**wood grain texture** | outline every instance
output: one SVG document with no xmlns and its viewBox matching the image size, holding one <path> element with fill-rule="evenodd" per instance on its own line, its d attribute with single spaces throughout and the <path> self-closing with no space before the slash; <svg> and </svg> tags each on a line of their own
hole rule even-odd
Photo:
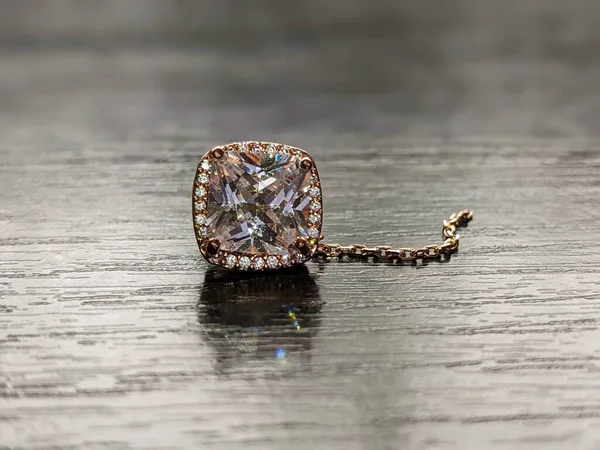
<svg viewBox="0 0 600 450">
<path fill-rule="evenodd" d="M 483 8 L 464 0 L 445 23 L 417 16 L 426 33 L 412 29 L 360 37 L 342 33 L 313 40 L 298 37 L 279 45 L 259 42 L 243 50 L 210 42 L 191 48 L 128 45 L 92 50 L 76 44 L 0 49 L 0 449 L 365 449 L 594 449 L 600 447 L 600 154 L 598 147 L 599 36 L 590 16 L 549 1 L 539 19 Z M 296 145 L 310 152 L 318 164 L 325 192 L 324 236 L 331 242 L 406 245 L 439 242 L 442 218 L 465 207 L 475 210 L 475 219 L 461 234 L 461 251 L 447 263 L 389 265 L 357 262 L 316 264 L 270 277 L 233 277 L 208 269 L 197 250 L 191 223 L 190 196 L 196 161 L 210 146 L 239 139 L 268 139 Z M 302 328 L 296 331 L 287 313 L 293 307 Z M 515 35 L 530 46 L 511 47 Z"/>
</svg>

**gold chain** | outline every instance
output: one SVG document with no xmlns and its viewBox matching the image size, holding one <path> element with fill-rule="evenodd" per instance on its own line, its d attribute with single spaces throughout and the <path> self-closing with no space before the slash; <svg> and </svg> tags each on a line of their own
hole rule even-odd
<svg viewBox="0 0 600 450">
<path fill-rule="evenodd" d="M 451 215 L 448 219 L 443 221 L 442 237 L 444 240 L 443 244 L 425 246 L 421 248 L 403 248 L 393 249 L 389 246 L 384 246 L 368 247 L 364 245 L 356 244 L 346 246 L 342 246 L 338 244 L 319 244 L 316 251 L 315 256 L 323 258 L 340 258 L 345 256 L 355 258 L 368 258 L 385 259 L 407 261 L 413 261 L 419 259 L 432 259 L 439 258 L 443 255 L 449 255 L 454 253 L 458 250 L 459 242 L 459 236 L 456 232 L 458 228 L 466 226 L 473 218 L 473 213 L 467 209 Z"/>
</svg>

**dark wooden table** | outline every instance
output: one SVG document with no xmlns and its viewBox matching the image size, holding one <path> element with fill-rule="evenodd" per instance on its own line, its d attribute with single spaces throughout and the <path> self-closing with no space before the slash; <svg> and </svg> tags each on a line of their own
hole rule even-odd
<svg viewBox="0 0 600 450">
<path fill-rule="evenodd" d="M 485 11 L 464 0 L 466 10 L 427 19 L 392 35 L 381 30 L 361 37 L 340 31 L 311 38 L 293 35 L 278 41 L 256 39 L 245 46 L 232 45 L 230 33 L 222 33 L 220 44 L 92 46 L 59 40 L 44 47 L 16 45 L 0 52 L 0 449 L 365 449 L 594 449 L 600 447 L 600 156 L 598 139 L 600 71 L 597 10 L 570 10 L 553 0 L 540 16 L 530 7 L 522 16 L 515 1 L 509 14 L 498 6 Z M 198 253 L 191 225 L 190 192 L 197 160 L 210 146 L 239 139 L 277 140 L 304 148 L 316 158 L 323 182 L 326 208 L 324 230 L 328 242 L 407 245 L 439 242 L 442 218 L 465 207 L 475 210 L 475 220 L 463 231 L 460 252 L 446 263 L 392 265 L 354 262 L 309 263 L 306 269 L 266 277 L 234 278 L 208 268 Z M 294 310 L 302 328 L 296 331 L 287 311 Z"/>
</svg>

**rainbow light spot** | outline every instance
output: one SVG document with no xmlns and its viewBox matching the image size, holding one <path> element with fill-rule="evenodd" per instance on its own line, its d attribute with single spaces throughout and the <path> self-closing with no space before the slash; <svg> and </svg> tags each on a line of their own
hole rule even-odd
<svg viewBox="0 0 600 450">
<path fill-rule="evenodd" d="M 285 350 L 281 347 L 277 347 L 275 351 L 274 358 L 279 360 L 284 359 L 286 358 L 286 354 Z"/>
</svg>

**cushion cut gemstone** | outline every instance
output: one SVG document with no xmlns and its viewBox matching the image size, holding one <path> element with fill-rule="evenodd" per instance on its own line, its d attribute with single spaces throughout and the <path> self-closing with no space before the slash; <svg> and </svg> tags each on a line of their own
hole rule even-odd
<svg viewBox="0 0 600 450">
<path fill-rule="evenodd" d="M 222 149 L 222 156 L 213 159 L 210 169 L 206 210 L 207 214 L 205 224 L 208 228 L 208 237 L 220 241 L 220 250 L 249 255 L 295 255 L 299 252 L 293 245 L 298 238 L 309 238 L 315 234 L 315 210 L 310 208 L 317 189 L 320 195 L 320 189 L 315 182 L 317 178 L 313 163 L 306 165 L 307 154 L 300 151 L 274 150 L 273 144 L 249 145 L 243 146 L 229 146 Z"/>
</svg>

